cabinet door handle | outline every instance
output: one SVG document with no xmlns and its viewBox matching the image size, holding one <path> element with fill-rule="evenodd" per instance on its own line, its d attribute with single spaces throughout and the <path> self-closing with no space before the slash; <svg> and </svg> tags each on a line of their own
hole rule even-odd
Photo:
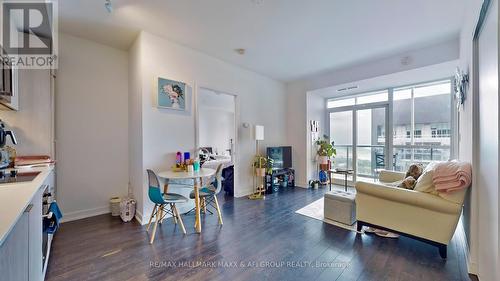
<svg viewBox="0 0 500 281">
<path fill-rule="evenodd" d="M 29 204 L 25 210 L 24 212 L 27 213 L 29 213 L 33 207 L 33 204 Z"/>
</svg>

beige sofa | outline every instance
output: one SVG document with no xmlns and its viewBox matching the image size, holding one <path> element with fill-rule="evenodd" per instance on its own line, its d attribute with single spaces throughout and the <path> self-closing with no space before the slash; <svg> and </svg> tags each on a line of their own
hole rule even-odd
<svg viewBox="0 0 500 281">
<path fill-rule="evenodd" d="M 437 246 L 442 259 L 447 257 L 447 246 L 455 231 L 461 212 L 466 190 L 459 191 L 457 203 L 446 200 L 437 195 L 394 187 L 385 184 L 404 179 L 405 173 L 390 171 L 381 171 L 379 178 L 380 182 L 375 183 L 361 182 L 356 182 L 356 210 L 357 228 L 360 232 L 363 226 L 369 226 L 397 233 Z"/>
</svg>

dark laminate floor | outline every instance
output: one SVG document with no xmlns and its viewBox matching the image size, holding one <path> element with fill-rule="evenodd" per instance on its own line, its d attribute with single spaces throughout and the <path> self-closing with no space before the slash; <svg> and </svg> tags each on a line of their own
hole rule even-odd
<svg viewBox="0 0 500 281">
<path fill-rule="evenodd" d="M 462 242 L 461 237 L 455 236 L 448 250 L 448 258 L 446 262 L 440 258 L 436 248 L 407 238 L 386 239 L 368 235 L 361 235 L 294 213 L 298 209 L 322 197 L 325 189 L 307 190 L 300 188 L 293 188 L 267 197 L 265 201 L 253 201 L 220 197 L 224 219 L 224 227 L 218 227 L 216 215 L 205 215 L 202 235 L 195 234 L 193 228 L 194 216 L 183 217 L 189 234 L 185 237 L 169 218 L 158 231 L 154 245 L 149 245 L 146 230 L 136 222 L 122 223 L 119 219 L 104 215 L 63 224 L 54 241 L 47 277 L 48 281 L 65 280 L 420 280 L 468 280 L 464 255 L 458 247 Z M 196 262 L 205 262 L 200 266 L 196 266 Z M 306 266 L 308 261 L 314 266 Z"/>
</svg>

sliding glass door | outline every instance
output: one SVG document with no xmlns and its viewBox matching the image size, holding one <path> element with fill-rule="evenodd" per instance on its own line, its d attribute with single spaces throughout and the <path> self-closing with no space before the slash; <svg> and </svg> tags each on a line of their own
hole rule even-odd
<svg viewBox="0 0 500 281">
<path fill-rule="evenodd" d="M 356 114 L 356 174 L 357 180 L 370 180 L 375 179 L 378 175 L 378 171 L 386 168 L 386 162 L 387 140 L 386 135 L 387 113 L 387 107 L 376 107 L 372 108 L 355 110 Z"/>
<path fill-rule="evenodd" d="M 370 93 L 360 96 L 328 103 L 329 109 L 330 135 L 331 141 L 335 141 L 335 146 L 337 150 L 337 155 L 334 161 L 334 167 L 340 169 L 350 169 L 354 170 L 353 175 L 348 177 L 348 181 L 355 181 L 360 179 L 367 180 L 374 180 L 377 176 L 379 170 L 386 168 L 388 140 L 387 134 L 388 110 L 388 91 Z M 335 178 L 344 180 L 344 175 L 335 175 Z"/>
<path fill-rule="evenodd" d="M 348 110 L 346 111 L 342 111 L 334 112 L 330 113 L 330 135 L 331 141 L 335 141 L 335 146 L 337 153 L 333 164 L 335 168 L 346 169 L 353 169 L 353 152 L 354 148 L 353 137 L 353 110 Z M 333 175 L 336 176 L 343 179 L 344 176 L 340 175 Z M 352 175 L 347 178 L 352 181 Z"/>
</svg>

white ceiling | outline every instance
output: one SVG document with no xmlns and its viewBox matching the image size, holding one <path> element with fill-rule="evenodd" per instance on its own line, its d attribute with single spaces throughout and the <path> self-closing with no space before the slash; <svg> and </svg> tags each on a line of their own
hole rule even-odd
<svg viewBox="0 0 500 281">
<path fill-rule="evenodd" d="M 145 1 L 131 0 L 113 0 L 114 12 L 108 15 L 104 7 L 104 0 L 59 0 L 59 27 L 61 31 L 127 50 L 141 29 L 162 36 L 210 55 L 282 81 L 288 81 L 318 73 L 438 43 L 458 36 L 464 13 L 464 0 L 313 0 L 149 0 Z M 242 56 L 234 52 L 235 48 L 246 48 L 246 54 Z"/>
</svg>

